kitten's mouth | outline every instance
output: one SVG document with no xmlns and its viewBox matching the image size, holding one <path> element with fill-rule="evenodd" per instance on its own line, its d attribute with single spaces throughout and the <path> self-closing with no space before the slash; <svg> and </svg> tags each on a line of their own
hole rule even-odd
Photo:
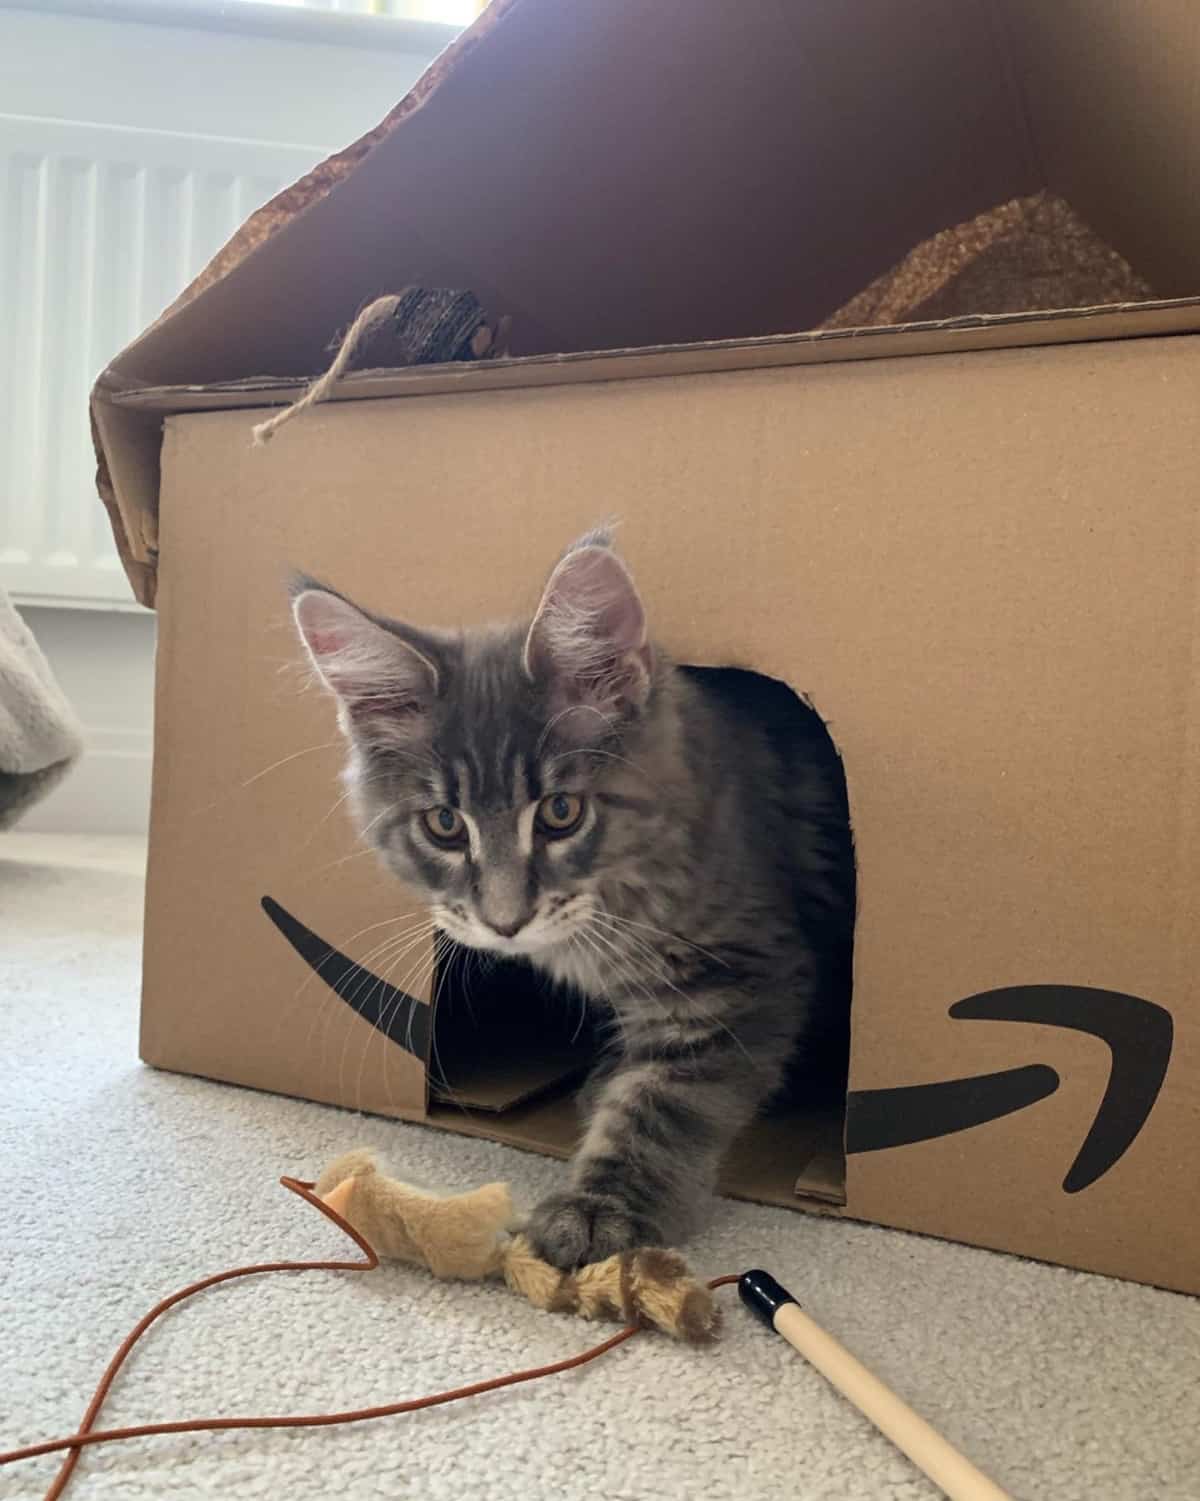
<svg viewBox="0 0 1200 1501">
<path fill-rule="evenodd" d="M 513 958 L 542 955 L 566 941 L 570 930 L 565 926 L 557 926 L 548 931 L 539 925 L 535 930 L 533 924 L 513 935 L 499 934 L 474 925 L 468 930 L 460 933 L 449 930 L 451 938 L 469 948 Z"/>
<path fill-rule="evenodd" d="M 579 916 L 559 908 L 546 913 L 539 913 L 514 933 L 500 933 L 472 915 L 442 911 L 434 914 L 439 927 L 455 942 L 470 949 L 511 958 L 530 958 L 546 954 L 566 943 L 579 925 Z"/>
<path fill-rule="evenodd" d="M 531 957 L 545 952 L 554 946 L 558 940 L 553 935 L 528 935 L 520 933 L 512 936 L 498 935 L 488 937 L 485 943 L 479 946 L 485 947 L 488 951 L 511 957 Z"/>
</svg>

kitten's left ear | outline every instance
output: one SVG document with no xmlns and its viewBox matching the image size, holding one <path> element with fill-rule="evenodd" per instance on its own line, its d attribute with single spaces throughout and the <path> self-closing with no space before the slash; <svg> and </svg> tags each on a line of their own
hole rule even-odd
<svg viewBox="0 0 1200 1501">
<path fill-rule="evenodd" d="M 652 649 L 648 642 L 644 609 L 633 580 L 623 562 L 606 546 L 588 542 L 567 553 L 552 574 L 527 637 L 524 653 L 525 672 L 534 680 L 547 683 L 556 712 L 573 708 L 592 711 L 611 722 L 629 718 L 645 706 L 651 687 Z M 586 734 L 589 728 L 581 721 L 579 731 Z"/>
</svg>

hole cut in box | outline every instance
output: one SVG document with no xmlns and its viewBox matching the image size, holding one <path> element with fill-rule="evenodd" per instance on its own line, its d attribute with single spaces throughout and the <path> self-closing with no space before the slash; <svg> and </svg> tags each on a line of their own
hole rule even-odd
<svg viewBox="0 0 1200 1501">
<path fill-rule="evenodd" d="M 835 743 L 817 711 L 783 682 L 739 668 L 687 666 L 679 669 L 697 680 L 732 713 L 752 718 L 773 742 L 785 766 L 822 787 L 828 863 L 843 920 L 834 921 L 798 879 L 795 920 L 806 929 L 817 962 L 817 999 L 811 1020 L 794 1049 L 783 1088 L 728 1152 L 723 1183 L 740 1197 L 778 1201 L 794 1195 L 834 1204 L 845 1203 L 844 1136 L 849 1056 L 856 871 L 845 774 Z M 583 1127 L 577 1095 L 604 1050 L 607 1036 L 602 1007 L 589 1007 L 580 995 L 545 978 L 526 963 L 473 952 L 446 941 L 433 982 L 434 1014 L 429 1063 L 429 1119 L 440 1125 L 564 1157 L 571 1153 Z"/>
</svg>

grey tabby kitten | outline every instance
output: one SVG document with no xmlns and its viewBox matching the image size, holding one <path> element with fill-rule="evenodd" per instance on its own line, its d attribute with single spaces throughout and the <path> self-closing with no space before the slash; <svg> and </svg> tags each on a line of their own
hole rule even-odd
<svg viewBox="0 0 1200 1501">
<path fill-rule="evenodd" d="M 294 618 L 320 676 L 336 695 L 351 754 L 348 776 L 362 827 L 396 877 L 427 894 L 436 923 L 460 944 L 527 961 L 609 1012 L 614 1040 L 588 1091 L 587 1123 L 564 1190 L 540 1202 L 529 1229 L 539 1253 L 562 1269 L 686 1234 L 711 1192 L 721 1157 L 735 1135 L 781 1087 L 792 1051 L 807 1034 L 821 993 L 846 987 L 853 891 L 844 787 L 798 737 L 779 696 L 799 708 L 789 690 L 748 673 L 678 667 L 649 640 L 640 595 L 606 535 L 596 532 L 569 549 L 551 575 L 532 623 L 454 633 L 415 628 L 369 614 L 310 579 L 294 586 Z"/>
</svg>

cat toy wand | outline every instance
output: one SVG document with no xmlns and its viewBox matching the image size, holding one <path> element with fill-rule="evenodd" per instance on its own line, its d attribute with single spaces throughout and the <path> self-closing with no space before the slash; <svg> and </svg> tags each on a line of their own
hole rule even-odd
<svg viewBox="0 0 1200 1501">
<path fill-rule="evenodd" d="M 800 1307 L 796 1299 L 767 1272 L 756 1269 L 743 1273 L 737 1283 L 742 1302 L 765 1324 L 776 1331 L 850 1401 L 952 1501 L 1011 1501 L 1013 1500 L 817 1324 Z"/>
</svg>

